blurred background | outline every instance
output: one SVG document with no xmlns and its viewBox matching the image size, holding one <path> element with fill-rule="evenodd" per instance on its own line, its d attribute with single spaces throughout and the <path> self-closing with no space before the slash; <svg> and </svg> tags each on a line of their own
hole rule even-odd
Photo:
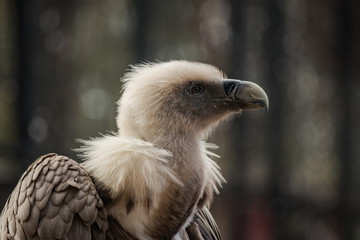
<svg viewBox="0 0 360 240">
<path fill-rule="evenodd" d="M 222 156 L 219 163 L 228 182 L 214 202 L 212 212 L 225 239 L 262 240 L 289 240 L 318 239 L 335 240 L 360 239 L 360 91 L 360 1 L 352 0 L 162 0 L 149 1 L 143 0 L 16 0 L 0 0 L 0 204 L 1 208 L 24 170 L 40 155 L 50 152 L 55 152 L 78 159 L 72 149 L 80 147 L 76 140 L 115 130 L 116 101 L 120 96 L 120 79 L 130 64 L 146 61 L 177 59 L 194 60 L 214 64 L 226 72 L 229 77 L 257 82 L 267 91 L 270 101 L 270 112 L 247 112 L 220 127 L 209 141 L 221 146 L 217 153 Z"/>
</svg>

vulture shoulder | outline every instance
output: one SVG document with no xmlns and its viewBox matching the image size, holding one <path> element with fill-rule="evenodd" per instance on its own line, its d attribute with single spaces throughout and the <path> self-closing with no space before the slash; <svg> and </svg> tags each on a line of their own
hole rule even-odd
<svg viewBox="0 0 360 240">
<path fill-rule="evenodd" d="M 0 239 L 105 239 L 105 234 L 108 228 L 108 215 L 104 205 L 91 179 L 88 174 L 77 162 L 64 156 L 60 156 L 55 154 L 47 154 L 36 160 L 23 174 L 13 192 L 8 199 L 2 212 L 0 221 L 1 227 Z"/>
</svg>

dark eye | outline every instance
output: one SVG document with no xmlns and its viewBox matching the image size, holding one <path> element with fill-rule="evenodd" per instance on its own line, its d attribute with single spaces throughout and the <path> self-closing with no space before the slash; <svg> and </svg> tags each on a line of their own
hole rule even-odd
<svg viewBox="0 0 360 240">
<path fill-rule="evenodd" d="M 190 85 L 188 89 L 187 89 L 189 94 L 196 96 L 201 94 L 204 90 L 204 86 L 200 84 L 192 84 L 194 85 Z"/>
</svg>

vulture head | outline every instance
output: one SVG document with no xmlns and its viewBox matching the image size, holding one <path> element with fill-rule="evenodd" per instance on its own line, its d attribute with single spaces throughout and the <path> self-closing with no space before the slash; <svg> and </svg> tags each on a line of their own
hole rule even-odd
<svg viewBox="0 0 360 240">
<path fill-rule="evenodd" d="M 223 72 L 211 65 L 196 62 L 178 61 L 169 61 L 171 62 L 138 65 L 132 67 L 131 71 L 127 73 L 123 79 L 124 84 L 124 91 L 119 103 L 117 122 L 121 135 L 136 137 L 154 143 L 161 141 L 161 139 L 179 135 L 188 137 L 205 138 L 208 134 L 222 119 L 245 110 L 255 110 L 261 108 L 268 109 L 269 104 L 267 96 L 263 89 L 254 83 L 250 82 L 231 79 L 227 79 Z"/>
</svg>

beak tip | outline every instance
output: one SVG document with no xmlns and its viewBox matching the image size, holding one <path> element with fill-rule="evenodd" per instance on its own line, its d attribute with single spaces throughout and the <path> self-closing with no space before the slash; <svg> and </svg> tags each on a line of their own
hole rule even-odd
<svg viewBox="0 0 360 240">
<path fill-rule="evenodd" d="M 265 106 L 264 109 L 265 107 L 265 112 L 269 112 L 269 102 L 267 98 L 266 100 Z"/>
<path fill-rule="evenodd" d="M 260 105 L 263 109 L 264 107 L 265 112 L 268 112 L 269 110 L 269 103 L 267 99 L 263 101 L 260 103 Z"/>
</svg>

